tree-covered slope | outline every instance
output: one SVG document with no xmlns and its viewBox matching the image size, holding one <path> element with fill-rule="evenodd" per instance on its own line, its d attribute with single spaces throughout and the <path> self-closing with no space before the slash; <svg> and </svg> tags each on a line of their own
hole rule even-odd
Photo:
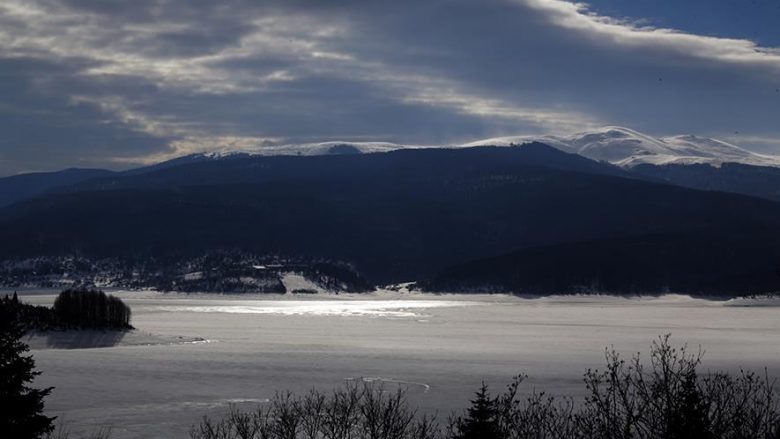
<svg viewBox="0 0 780 439">
<path fill-rule="evenodd" d="M 215 249 L 237 249 L 259 254 L 332 259 L 350 263 L 376 284 L 429 278 L 446 267 L 519 250 L 583 241 L 634 236 L 666 235 L 723 237 L 711 243 L 718 251 L 729 251 L 733 236 L 774 247 L 773 236 L 780 236 L 780 204 L 736 195 L 692 190 L 626 178 L 623 171 L 538 144 L 516 148 L 473 148 L 457 150 L 410 150 L 379 154 L 315 157 L 248 157 L 190 164 L 130 177 L 95 180 L 60 194 L 34 199 L 0 211 L 0 259 L 47 255 L 76 254 L 98 257 L 184 257 Z M 720 269 L 716 266 L 694 265 L 701 273 Z M 547 263 L 551 268 L 564 262 L 552 256 Z M 738 255 L 748 260 L 749 249 L 740 247 Z"/>
</svg>

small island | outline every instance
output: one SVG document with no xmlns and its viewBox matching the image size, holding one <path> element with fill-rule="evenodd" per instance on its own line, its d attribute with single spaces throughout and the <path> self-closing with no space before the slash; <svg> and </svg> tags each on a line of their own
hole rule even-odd
<svg viewBox="0 0 780 439">
<path fill-rule="evenodd" d="M 0 300 L 0 307 L 7 309 L 17 316 L 25 331 L 54 331 L 77 330 L 102 330 L 123 331 L 135 329 L 130 323 L 131 315 L 131 309 L 120 299 L 96 289 L 79 288 L 62 291 L 56 299 L 52 307 L 33 305 L 20 302 L 16 293 L 11 296 L 6 296 Z"/>
</svg>

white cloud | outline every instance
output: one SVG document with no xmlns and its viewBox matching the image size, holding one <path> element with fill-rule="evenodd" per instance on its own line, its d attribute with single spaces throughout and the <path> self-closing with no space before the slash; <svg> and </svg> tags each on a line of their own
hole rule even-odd
<svg viewBox="0 0 780 439">
<path fill-rule="evenodd" d="M 696 35 L 676 30 L 641 25 L 624 20 L 599 15 L 591 11 L 586 3 L 578 3 L 561 0 L 514 0 L 519 3 L 547 12 L 552 22 L 560 27 L 584 33 L 594 37 L 608 39 L 610 43 L 639 49 L 643 48 L 672 51 L 688 56 L 741 64 L 748 63 L 769 68 L 775 72 L 780 72 L 780 50 L 776 48 L 764 48 L 749 40 Z"/>
<path fill-rule="evenodd" d="M 89 120 L 104 128 L 84 137 L 109 136 L 114 127 L 121 142 L 109 137 L 70 147 L 71 156 L 89 154 L 120 162 L 144 162 L 214 148 L 295 140 L 333 140 L 335 136 L 420 143 L 459 141 L 501 135 L 573 131 L 609 124 L 629 125 L 651 133 L 696 132 L 708 136 L 739 131 L 735 141 L 770 149 L 780 130 L 772 116 L 780 112 L 777 78 L 780 73 L 780 51 L 743 39 L 703 36 L 597 15 L 586 4 L 557 0 L 508 0 L 433 2 L 306 4 L 283 2 L 194 4 L 152 0 L 128 7 L 75 0 L 6 0 L 0 3 L 0 63 L 32 59 L 45 63 L 24 71 L 12 86 L 25 91 L 0 104 L 2 113 L 21 115 L 50 110 L 45 102 L 71 102 L 80 112 L 78 126 L 89 130 Z M 161 140 L 148 148 L 127 148 L 127 129 L 143 134 L 137 141 Z M 45 131 L 53 119 L 39 118 L 30 133 Z M 2 148 L 24 148 L 23 134 Z M 40 140 L 35 148 L 56 150 L 64 147 Z M 53 73 L 50 65 L 67 66 Z M 53 154 L 59 161 L 68 154 Z"/>
</svg>

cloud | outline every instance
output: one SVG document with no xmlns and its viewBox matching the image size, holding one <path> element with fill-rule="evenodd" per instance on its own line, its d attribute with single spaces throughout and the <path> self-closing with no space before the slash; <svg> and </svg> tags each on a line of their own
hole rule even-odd
<svg viewBox="0 0 780 439">
<path fill-rule="evenodd" d="M 671 29 L 657 28 L 650 26 L 641 26 L 625 20 L 597 15 L 589 11 L 586 4 L 554 0 L 518 0 L 518 3 L 525 4 L 543 11 L 549 12 L 550 21 L 560 27 L 606 39 L 614 44 L 640 49 L 662 48 L 670 53 L 675 52 L 682 56 L 737 63 L 742 66 L 746 63 L 766 67 L 775 72 L 780 72 L 780 51 L 772 48 L 762 48 L 750 40 L 693 35 Z"/>
<path fill-rule="evenodd" d="M 117 157 L 132 157 L 141 156 L 166 148 L 171 139 L 164 136 L 157 136 L 128 124 L 89 102 L 81 101 L 62 91 L 96 90 L 100 87 L 115 88 L 108 84 L 85 84 L 77 73 L 89 66 L 90 62 L 49 62 L 38 59 L 22 58 L 2 58 L 0 62 L 0 128 L 3 134 L 0 144 L 0 175 L 56 167 L 78 166 L 83 167 L 105 166 Z"/>
<path fill-rule="evenodd" d="M 242 1 L 223 2 L 143 0 L 129 4 L 91 0 L 6 0 L 0 4 L 0 71 L 3 76 L 0 128 L 9 135 L 0 140 L 0 174 L 78 165 L 122 166 L 234 145 L 258 145 L 321 140 L 383 140 L 423 144 L 448 143 L 502 135 L 573 131 L 599 125 L 625 125 L 660 135 L 687 132 L 711 136 L 740 134 L 746 139 L 780 139 L 775 117 L 780 113 L 780 51 L 740 39 L 696 35 L 598 15 L 586 5 L 559 0 L 411 1 L 386 2 Z M 746 146 L 772 152 L 772 145 L 748 140 Z"/>
</svg>

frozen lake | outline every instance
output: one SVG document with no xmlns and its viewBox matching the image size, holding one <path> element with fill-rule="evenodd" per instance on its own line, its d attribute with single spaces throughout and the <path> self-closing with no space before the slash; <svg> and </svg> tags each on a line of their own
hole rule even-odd
<svg viewBox="0 0 780 439">
<path fill-rule="evenodd" d="M 248 409 L 272 396 L 275 390 L 305 391 L 312 387 L 328 389 L 352 379 L 379 379 L 408 386 L 411 401 L 425 411 L 438 411 L 443 419 L 451 410 L 464 407 L 483 379 L 497 390 L 520 372 L 530 376 L 525 390 L 535 387 L 555 394 L 576 395 L 582 391 L 581 376 L 588 367 L 602 367 L 604 348 L 611 345 L 627 355 L 637 351 L 647 352 L 650 342 L 661 333 L 672 333 L 675 344 L 686 342 L 695 349 L 700 343 L 705 351 L 705 369 L 769 368 L 770 375 L 780 375 L 780 303 L 765 300 L 714 302 L 675 296 L 640 299 L 581 297 L 526 299 L 506 296 L 412 295 L 388 292 L 356 296 L 220 296 L 117 292 L 132 308 L 136 332 L 120 338 L 105 334 L 30 339 L 37 366 L 43 373 L 36 384 L 57 387 L 46 402 L 47 412 L 59 416 L 74 433 L 102 425 L 112 426 L 114 438 L 187 438 L 189 427 L 205 414 L 220 415 L 232 402 Z M 55 295 L 25 293 L 23 301 L 51 305 Z M 75 346 L 90 347 L 108 344 L 113 347 L 68 349 Z"/>
</svg>

